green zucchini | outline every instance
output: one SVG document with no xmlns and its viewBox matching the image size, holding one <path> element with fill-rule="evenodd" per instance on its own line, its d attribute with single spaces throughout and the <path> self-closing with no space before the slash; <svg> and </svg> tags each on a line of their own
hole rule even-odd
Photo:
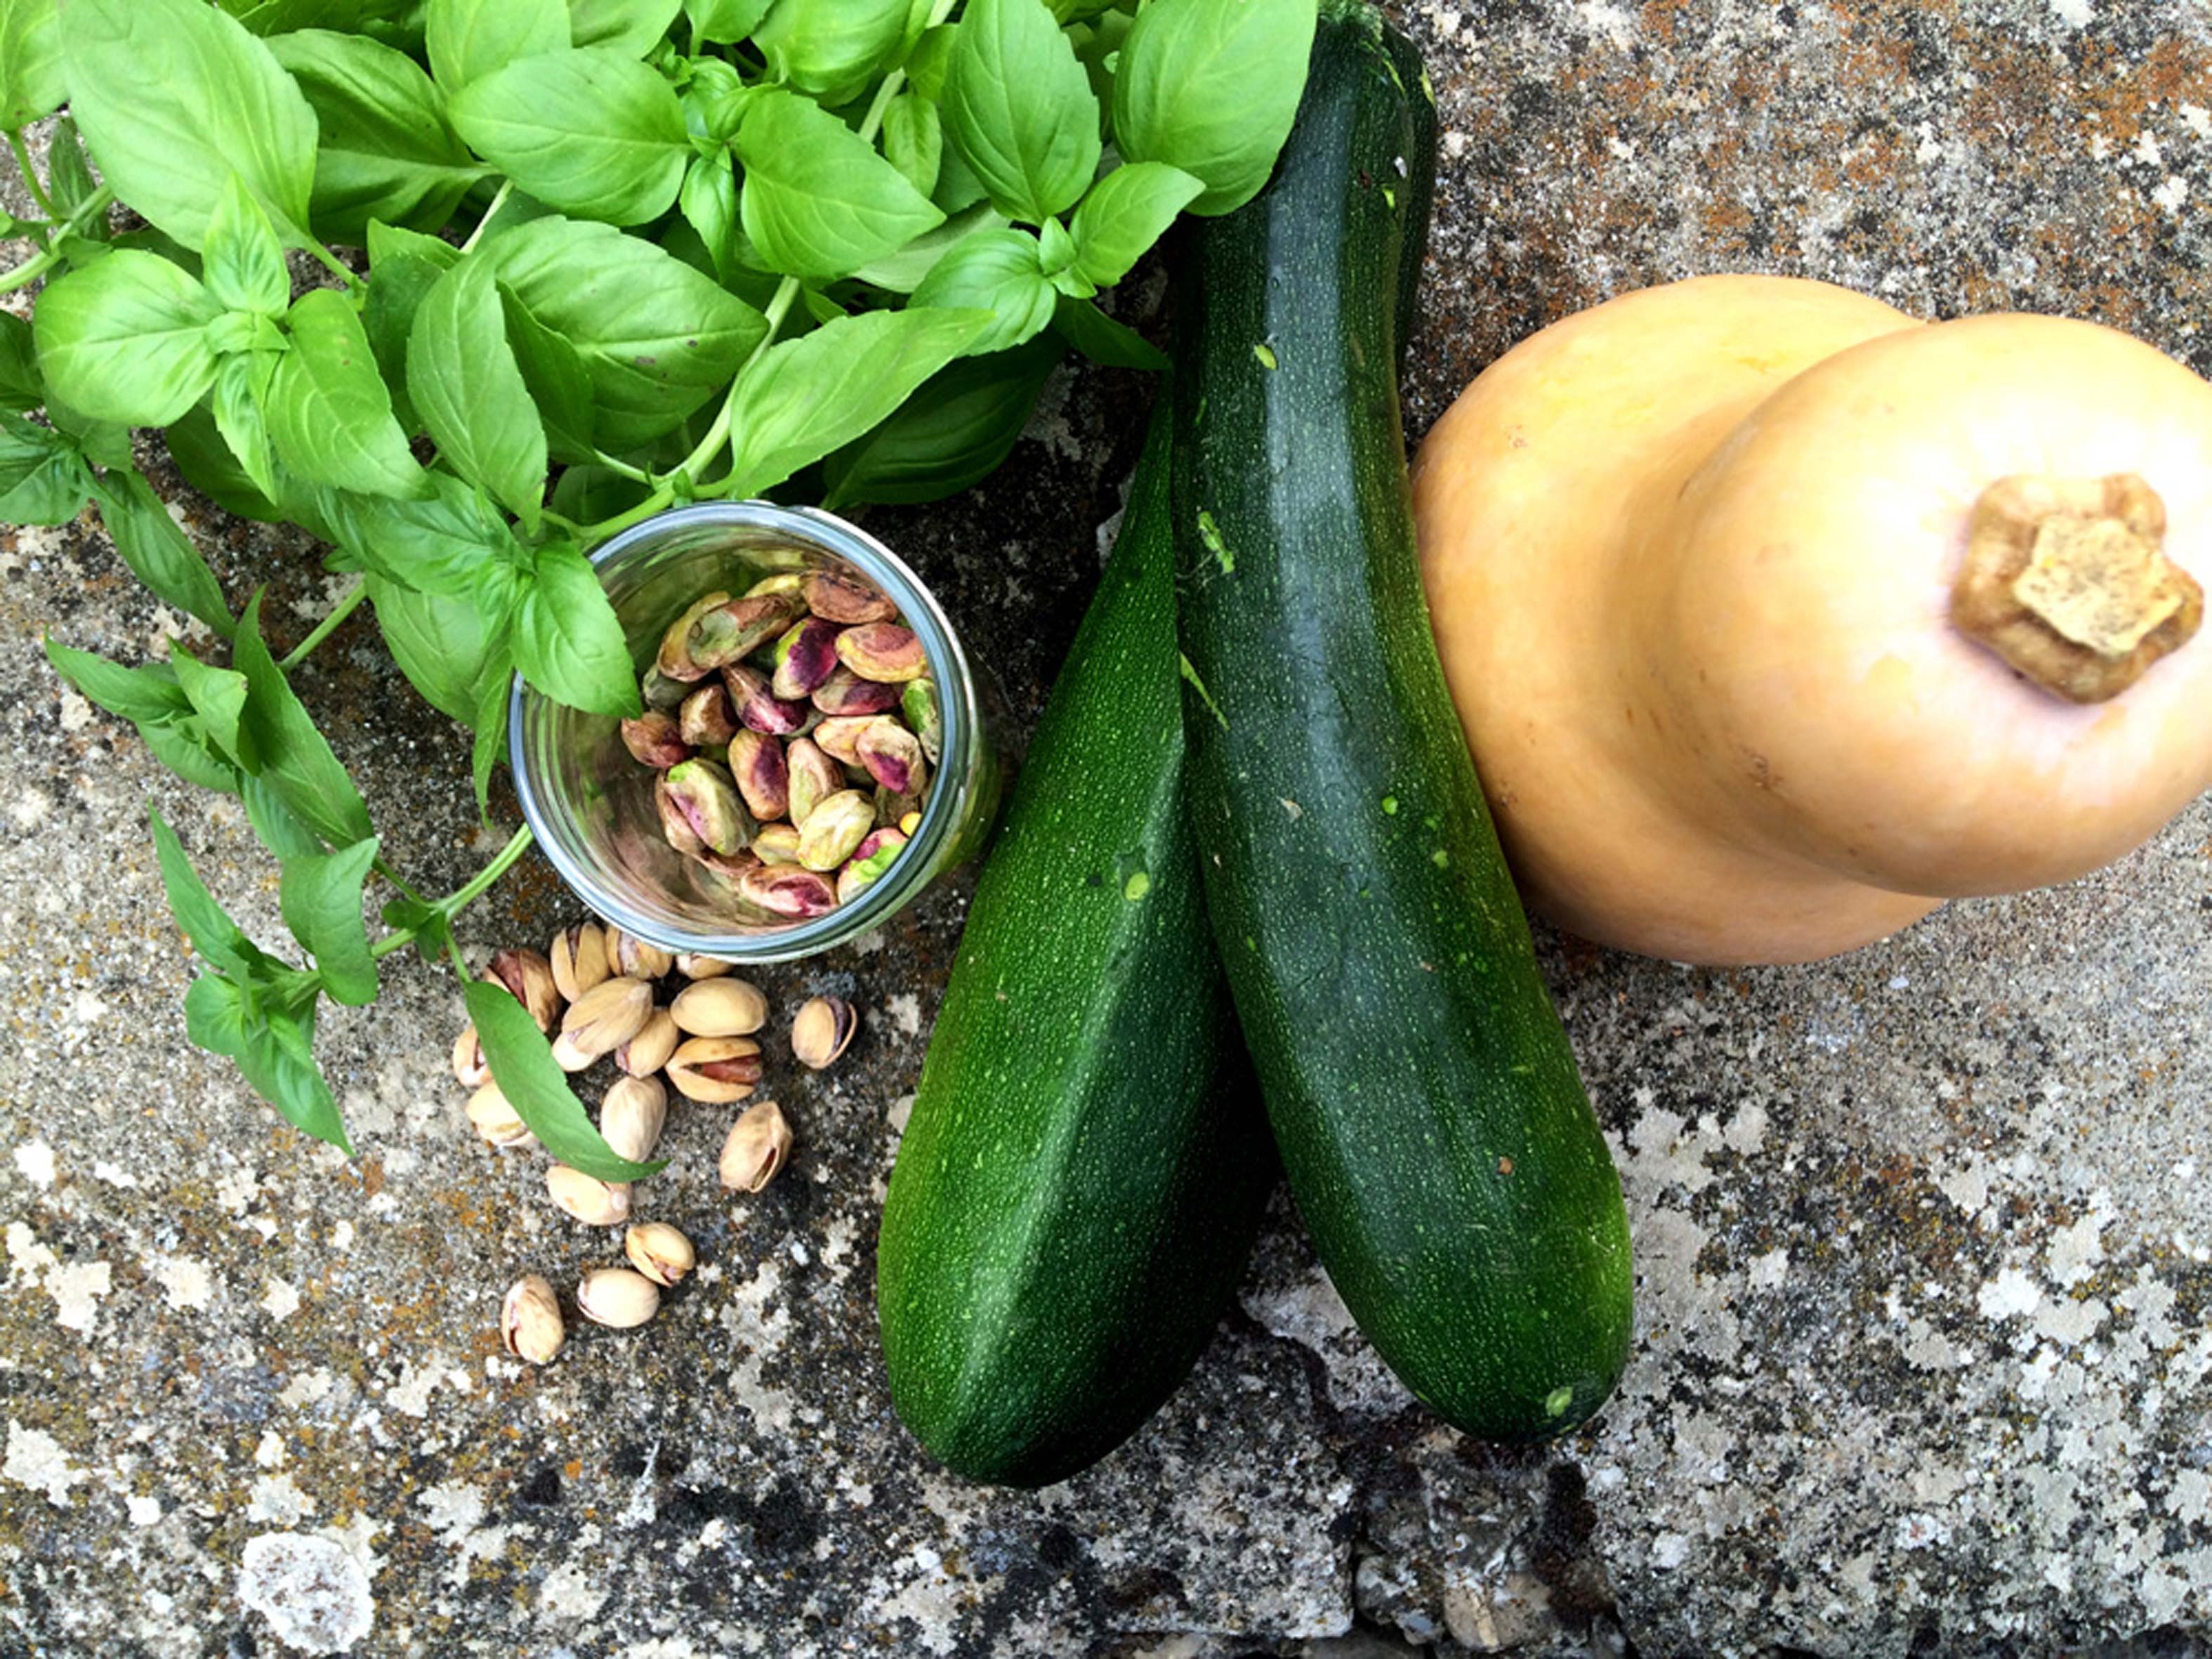
<svg viewBox="0 0 2212 1659">
<path fill-rule="evenodd" d="M 1104 1455 L 1147 1419 L 1189 1370 L 1234 1292 L 1277 1168 L 1207 926 L 1182 793 L 1184 757 L 1168 505 L 1164 397 L 1141 460 L 1118 543 L 1036 732 L 996 847 L 982 872 L 891 1179 L 878 1248 L 878 1305 L 883 1348 L 895 1408 L 927 1449 L 953 1471 L 981 1481 L 1032 1486 L 1062 1479 Z"/>
<path fill-rule="evenodd" d="M 1528 1440 L 1559 1434 L 1595 1412 L 1615 1383 L 1630 1347 L 1632 1271 L 1621 1188 L 1545 986 L 1442 674 L 1421 593 L 1397 393 L 1403 263 L 1420 256 L 1431 167 L 1412 58 L 1370 7 L 1325 3 L 1299 118 L 1269 187 L 1234 215 L 1200 223 L 1180 276 L 1173 495 L 1182 644 L 1189 664 L 1190 800 L 1212 921 L 1293 1194 L 1333 1281 L 1376 1350 L 1423 1403 L 1461 1430 L 1488 1440 Z"/>
</svg>

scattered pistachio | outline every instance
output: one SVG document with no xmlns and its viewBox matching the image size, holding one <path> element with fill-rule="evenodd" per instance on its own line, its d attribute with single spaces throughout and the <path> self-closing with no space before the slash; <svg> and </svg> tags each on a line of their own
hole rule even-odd
<svg viewBox="0 0 2212 1659">
<path fill-rule="evenodd" d="M 687 1098 L 706 1104 L 732 1103 L 750 1097 L 762 1076 L 759 1045 L 750 1038 L 738 1036 L 699 1037 L 685 1041 L 672 1054 L 665 1068 L 669 1082 Z"/>
<path fill-rule="evenodd" d="M 787 799 L 791 824 L 802 828 L 817 804 L 823 798 L 844 787 L 844 778 L 836 763 L 811 738 L 799 738 L 787 746 Z"/>
<path fill-rule="evenodd" d="M 815 1071 L 827 1068 L 843 1054 L 858 1030 L 857 1012 L 848 1002 L 835 996 L 817 995 L 804 1005 L 793 1019 L 790 1037 L 795 1058 Z"/>
<path fill-rule="evenodd" d="M 610 926 L 605 930 L 608 958 L 611 973 L 648 981 L 657 980 L 668 973 L 673 965 L 673 957 L 662 948 Z"/>
<path fill-rule="evenodd" d="M 907 836 L 895 827 L 880 827 L 869 833 L 838 874 L 836 884 L 840 904 L 848 902 L 884 875 L 889 870 L 907 845 Z"/>
<path fill-rule="evenodd" d="M 525 1148 L 535 1146 L 538 1140 L 495 1082 L 487 1081 L 473 1091 L 466 1105 L 467 1115 L 479 1136 L 493 1147 L 500 1149 Z"/>
<path fill-rule="evenodd" d="M 745 872 L 735 884 L 739 897 L 769 915 L 799 920 L 826 915 L 837 908 L 835 884 L 824 875 L 797 864 L 763 865 Z"/>
<path fill-rule="evenodd" d="M 708 1037 L 750 1036 L 765 1025 L 768 1013 L 767 998 L 757 987 L 741 978 L 729 977 L 694 983 L 678 994 L 669 1009 L 676 1025 L 687 1035 Z"/>
<path fill-rule="evenodd" d="M 457 1079 L 463 1086 L 473 1089 L 490 1081 L 491 1074 L 474 1024 L 471 1024 L 464 1028 L 454 1043 L 452 1058 L 453 1067 Z"/>
<path fill-rule="evenodd" d="M 860 733 L 873 715 L 830 718 L 823 720 L 811 734 L 812 739 L 828 757 L 844 765 L 858 769 L 860 765 L 856 745 Z"/>
<path fill-rule="evenodd" d="M 596 1057 L 612 1053 L 640 1033 L 653 1009 L 653 986 L 640 978 L 619 977 L 605 980 L 569 1007 L 562 1023 L 562 1035 L 577 1053 Z"/>
<path fill-rule="evenodd" d="M 710 748 L 728 744 L 738 727 L 730 697 L 724 683 L 717 678 L 703 683 L 685 697 L 678 710 L 679 733 L 684 743 L 699 748 Z"/>
<path fill-rule="evenodd" d="M 860 733 L 854 746 L 860 763 L 878 785 L 895 794 L 918 797 L 925 783 L 926 766 L 921 748 L 915 734 L 894 717 L 882 716 L 871 720 Z"/>
<path fill-rule="evenodd" d="M 682 1038 L 679 1030 L 666 1007 L 656 1007 L 637 1033 L 614 1052 L 617 1066 L 632 1077 L 649 1077 L 662 1069 Z"/>
<path fill-rule="evenodd" d="M 560 1014 L 562 1000 L 546 958 L 534 950 L 504 950 L 495 953 L 482 976 L 489 982 L 502 986 L 525 1006 L 543 1031 L 550 1032 Z"/>
<path fill-rule="evenodd" d="M 683 735 L 679 719 L 659 708 L 650 708 L 640 717 L 623 719 L 619 728 L 622 739 L 629 754 L 641 764 L 662 770 L 690 757 L 693 749 Z M 688 692 L 690 688 L 680 682 L 672 682 L 680 691 Z"/>
<path fill-rule="evenodd" d="M 561 996 L 573 1002 L 605 980 L 610 973 L 604 931 L 594 922 L 586 921 L 572 925 L 556 936 L 547 954 L 553 977 Z"/>
<path fill-rule="evenodd" d="M 767 864 L 795 864 L 799 859 L 799 831 L 792 823 L 780 822 L 763 825 L 754 838 L 750 850 Z"/>
<path fill-rule="evenodd" d="M 618 1155 L 636 1162 L 649 1158 L 659 1139 L 665 1120 L 666 1090 L 656 1078 L 623 1076 L 610 1086 L 602 1100 L 599 1127 L 602 1136 Z"/>
<path fill-rule="evenodd" d="M 800 830 L 799 861 L 810 870 L 825 872 L 836 869 L 848 860 L 875 825 L 875 811 L 871 799 L 856 790 L 844 790 L 820 800 Z"/>
<path fill-rule="evenodd" d="M 628 1267 L 603 1267 L 587 1272 L 580 1279 L 575 1295 L 579 1312 L 589 1322 L 612 1328 L 630 1328 L 647 1323 L 659 1310 L 661 1287 L 643 1275 Z"/>
<path fill-rule="evenodd" d="M 555 1036 L 550 1046 L 552 1055 L 558 1066 L 566 1073 L 575 1073 L 587 1069 L 600 1056 L 583 1050 L 568 1035 Z"/>
<path fill-rule="evenodd" d="M 719 1158 L 719 1176 L 726 1190 L 757 1193 L 763 1189 L 785 1164 L 793 1142 L 792 1132 L 779 1106 L 774 1101 L 762 1101 L 749 1108 L 732 1125 Z"/>
<path fill-rule="evenodd" d="M 893 620 L 898 612 L 889 598 L 858 579 L 829 571 L 809 572 L 804 581 L 804 598 L 808 608 L 817 616 L 846 625 Z"/>
<path fill-rule="evenodd" d="M 571 1167 L 556 1164 L 547 1168 L 546 1186 L 555 1205 L 586 1226 L 610 1226 L 623 1222 L 629 1214 L 631 1193 L 629 1182 L 607 1183 Z"/>
<path fill-rule="evenodd" d="M 860 676 L 848 667 L 841 666 L 811 694 L 811 705 L 826 717 L 879 714 L 899 706 L 899 690 L 895 684 L 871 680 Z"/>
<path fill-rule="evenodd" d="M 900 712 L 918 741 L 928 763 L 934 767 L 940 759 L 942 732 L 941 710 L 934 681 L 926 675 L 906 683 L 900 701 Z"/>
<path fill-rule="evenodd" d="M 730 744 L 727 766 L 747 810 L 757 822 L 774 822 L 784 817 L 788 809 L 788 774 L 784 746 L 779 740 L 747 729 L 738 733 Z"/>
<path fill-rule="evenodd" d="M 867 680 L 902 684 L 927 673 L 927 656 L 916 634 L 896 623 L 883 621 L 848 628 L 836 636 L 836 649 L 839 659 L 856 674 Z"/>
<path fill-rule="evenodd" d="M 518 1280 L 507 1290 L 501 1304 L 501 1335 L 505 1351 L 537 1365 L 547 1364 L 557 1355 L 565 1340 L 565 1329 L 554 1287 L 543 1275 L 531 1274 Z"/>
<path fill-rule="evenodd" d="M 684 637 L 684 649 L 690 660 L 708 669 L 719 669 L 746 656 L 760 646 L 781 634 L 801 611 L 798 596 L 786 592 L 755 593 L 714 607 L 696 617 Z"/>
<path fill-rule="evenodd" d="M 743 727 L 770 736 L 789 736 L 803 732 L 818 713 L 805 701 L 787 701 L 774 696 L 769 677 L 744 663 L 734 663 L 723 669 L 724 682 Z"/>
<path fill-rule="evenodd" d="M 712 761 L 696 759 L 684 763 L 660 775 L 655 785 L 655 800 L 666 840 L 678 852 L 695 855 L 704 850 L 730 855 L 743 851 L 755 828 L 726 770 Z"/>
<path fill-rule="evenodd" d="M 736 964 L 726 960 L 696 953 L 677 953 L 672 959 L 675 970 L 690 981 L 697 981 L 723 976 L 734 971 Z"/>
<path fill-rule="evenodd" d="M 686 1276 L 696 1263 L 696 1249 L 686 1236 L 672 1225 L 660 1222 L 635 1224 L 625 1232 L 624 1253 L 637 1272 L 661 1286 L 672 1286 Z"/>
<path fill-rule="evenodd" d="M 665 633 L 656 657 L 654 670 L 664 679 L 693 683 L 711 671 L 690 656 L 688 643 L 693 625 L 710 611 L 728 602 L 729 595 L 722 591 L 702 596 L 674 621 Z M 659 700 L 648 696 L 647 701 L 659 707 Z"/>
<path fill-rule="evenodd" d="M 832 676 L 840 665 L 834 647 L 840 625 L 825 618 L 810 616 L 794 625 L 778 640 L 774 647 L 771 689 L 775 697 L 793 701 L 804 700 Z"/>
</svg>

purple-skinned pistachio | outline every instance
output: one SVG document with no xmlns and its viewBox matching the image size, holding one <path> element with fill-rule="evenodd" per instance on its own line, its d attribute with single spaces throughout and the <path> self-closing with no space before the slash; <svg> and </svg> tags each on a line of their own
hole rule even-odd
<svg viewBox="0 0 2212 1659">
<path fill-rule="evenodd" d="M 650 709 L 640 717 L 623 719 L 619 725 L 622 739 L 628 751 L 641 763 L 656 769 L 665 769 L 692 757 L 692 746 L 683 737 L 678 719 L 662 710 Z"/>
<path fill-rule="evenodd" d="M 774 696 L 769 675 L 749 665 L 737 662 L 722 670 L 725 684 L 735 706 L 739 724 L 748 729 L 772 736 L 788 736 L 802 732 L 817 712 L 806 702 L 784 700 Z"/>
<path fill-rule="evenodd" d="M 771 687 L 775 696 L 791 701 L 804 700 L 833 676 L 841 665 L 835 649 L 840 625 L 826 619 L 810 616 L 792 627 L 775 641 L 773 656 L 774 668 Z"/>
<path fill-rule="evenodd" d="M 693 625 L 702 617 L 729 600 L 728 593 L 718 591 L 702 597 L 684 611 L 665 630 L 656 656 L 654 672 L 664 679 L 688 683 L 702 679 L 711 669 L 690 656 L 687 644 Z M 659 707 L 658 700 L 649 697 Z"/>
<path fill-rule="evenodd" d="M 864 679 L 901 685 L 927 673 L 927 659 L 919 638 L 912 631 L 893 622 L 878 622 L 846 629 L 836 636 L 836 647 L 840 661 Z"/>
<path fill-rule="evenodd" d="M 736 884 L 738 894 L 744 899 L 774 915 L 793 919 L 805 919 L 827 914 L 836 908 L 835 886 L 827 876 L 799 865 L 767 864 L 750 871 Z"/>
<path fill-rule="evenodd" d="M 671 846 L 680 852 L 695 855 L 705 851 L 732 856 L 744 849 L 754 828 L 728 773 L 710 761 L 694 759 L 671 769 L 656 782 L 655 797 L 665 834 Z"/>
<path fill-rule="evenodd" d="M 734 854 L 720 854 L 706 849 L 693 854 L 698 863 L 723 881 L 734 886 L 747 875 L 761 867 L 762 860 L 749 847 L 746 850 Z"/>
<path fill-rule="evenodd" d="M 824 719 L 811 735 L 812 740 L 829 757 L 847 766 L 857 768 L 860 766 L 857 748 L 859 736 L 875 715 L 834 717 Z"/>
<path fill-rule="evenodd" d="M 878 786 L 896 795 L 919 796 L 922 787 L 927 767 L 917 737 L 896 719 L 887 715 L 872 718 L 859 734 L 854 747 L 860 763 Z"/>
<path fill-rule="evenodd" d="M 841 664 L 832 674 L 810 695 L 811 705 L 826 717 L 860 716 L 884 714 L 899 706 L 899 688 L 895 684 L 866 679 Z"/>
<path fill-rule="evenodd" d="M 714 679 L 699 686 L 684 699 L 678 714 L 679 732 L 684 741 L 697 747 L 727 745 L 738 730 L 730 698 L 720 679 Z"/>
<path fill-rule="evenodd" d="M 844 863 L 876 825 L 873 802 L 859 790 L 844 790 L 832 794 L 819 801 L 800 830 L 799 862 L 810 870 L 820 872 L 834 871 Z"/>
<path fill-rule="evenodd" d="M 799 833 L 795 825 L 787 822 L 763 823 L 754 837 L 750 849 L 763 861 L 769 864 L 795 864 L 799 862 Z"/>
<path fill-rule="evenodd" d="M 799 738 L 787 746 L 787 801 L 791 823 L 801 828 L 819 801 L 846 787 L 841 767 L 811 738 Z"/>
<path fill-rule="evenodd" d="M 877 829 L 865 838 L 837 876 L 836 890 L 840 904 L 849 902 L 888 871 L 908 843 L 906 836 L 894 827 Z"/>
<path fill-rule="evenodd" d="M 800 611 L 797 596 L 771 592 L 738 599 L 703 612 L 692 622 L 684 646 L 690 659 L 711 670 L 738 662 L 763 644 L 782 633 Z"/>
<path fill-rule="evenodd" d="M 827 571 L 815 571 L 805 577 L 804 597 L 807 606 L 815 615 L 845 626 L 891 621 L 897 616 L 896 607 L 881 592 L 857 579 Z"/>
<path fill-rule="evenodd" d="M 730 742 L 728 765 L 737 787 L 749 811 L 762 823 L 784 818 L 788 810 L 788 774 L 784 746 L 779 739 L 748 729 L 738 732 Z"/>
<path fill-rule="evenodd" d="M 918 739 L 927 760 L 934 766 L 940 758 L 942 735 L 941 709 L 934 681 L 926 676 L 907 682 L 902 694 L 900 710 L 907 725 Z"/>
</svg>

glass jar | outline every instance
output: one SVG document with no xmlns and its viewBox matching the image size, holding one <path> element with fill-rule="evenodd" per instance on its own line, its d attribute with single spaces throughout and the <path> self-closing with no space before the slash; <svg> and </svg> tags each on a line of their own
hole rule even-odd
<svg viewBox="0 0 2212 1659">
<path fill-rule="evenodd" d="M 515 680 L 510 707 L 510 757 L 523 814 L 546 855 L 580 900 L 604 921 L 665 949 L 747 963 L 784 962 L 827 951 L 876 927 L 913 901 L 935 876 L 975 854 L 987 837 L 1004 783 L 1001 757 L 988 726 L 975 676 L 944 612 L 912 571 L 884 546 L 854 526 L 820 510 L 752 501 L 698 504 L 657 514 L 611 538 L 592 556 L 641 676 L 654 658 L 665 630 L 693 601 L 716 590 L 740 593 L 764 576 L 820 568 L 854 576 L 885 593 L 922 645 L 941 704 L 942 740 L 916 830 L 890 868 L 848 902 L 818 918 L 765 923 L 743 918 L 721 880 L 665 842 L 653 800 L 654 772 L 629 754 L 615 718 L 569 709 Z"/>
</svg>

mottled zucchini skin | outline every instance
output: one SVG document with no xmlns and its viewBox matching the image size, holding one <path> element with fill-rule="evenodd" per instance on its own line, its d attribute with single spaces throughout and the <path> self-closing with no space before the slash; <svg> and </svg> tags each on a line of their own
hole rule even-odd
<svg viewBox="0 0 2212 1659">
<path fill-rule="evenodd" d="M 1632 1344 L 1632 1266 L 1621 1187 L 1534 957 L 1528 927 L 1490 821 L 1434 647 L 1419 573 L 1397 392 L 1401 314 L 1425 234 L 1433 125 L 1416 58 L 1368 7 L 1325 5 L 1304 106 L 1271 185 L 1235 215 L 1200 223 L 1179 278 L 1173 493 L 1182 639 L 1196 684 L 1186 699 L 1191 804 L 1211 917 L 1291 1188 L 1324 1264 L 1361 1328 L 1412 1392 L 1447 1422 L 1486 1440 L 1530 1440 L 1560 1433 L 1594 1413 L 1616 1383 Z"/>
<path fill-rule="evenodd" d="M 982 872 L 890 1186 L 878 1247 L 877 1303 L 892 1399 L 902 1419 L 929 1452 L 953 1471 L 981 1481 L 1030 1486 L 1064 1479 L 1109 1451 L 1149 1418 L 1188 1372 L 1232 1297 L 1278 1170 L 1206 921 L 1183 794 L 1184 754 L 1167 490 L 1165 405 L 1156 415 L 1116 547 L 1040 723 L 999 840 Z"/>
</svg>

